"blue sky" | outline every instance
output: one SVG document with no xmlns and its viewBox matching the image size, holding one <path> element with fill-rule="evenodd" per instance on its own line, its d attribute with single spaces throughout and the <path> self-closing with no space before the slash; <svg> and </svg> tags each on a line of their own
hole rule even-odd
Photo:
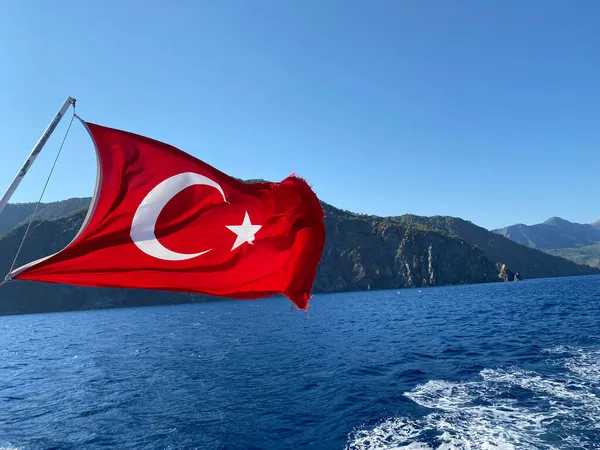
<svg viewBox="0 0 600 450">
<path fill-rule="evenodd" d="M 511 1 L 353 1 L 349 0 L 120 2 L 105 0 L 101 2 L 0 2 L 0 181 L 4 190 L 67 95 L 78 98 L 78 113 L 89 121 L 138 133 L 173 144 L 236 177 L 279 180 L 294 172 L 308 179 L 322 199 L 344 209 L 381 215 L 414 214 L 459 216 L 489 228 L 516 223 L 537 223 L 553 215 L 585 223 L 600 218 L 600 3 L 592 0 L 573 2 L 547 0 Z M 75 124 L 44 200 L 91 195 L 95 180 L 95 157 L 88 136 Z M 12 200 L 36 201 L 67 124 L 64 120 Z"/>
</svg>

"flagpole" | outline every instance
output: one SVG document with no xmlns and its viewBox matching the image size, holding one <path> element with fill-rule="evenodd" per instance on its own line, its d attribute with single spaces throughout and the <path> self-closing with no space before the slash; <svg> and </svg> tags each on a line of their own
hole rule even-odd
<svg viewBox="0 0 600 450">
<path fill-rule="evenodd" d="M 48 126 L 43 134 L 35 145 L 27 159 L 24 163 L 7 190 L 0 200 L 0 214 L 12 196 L 33 163 L 51 135 L 66 112 L 71 105 L 75 106 L 76 99 L 69 96 L 65 101 L 60 109 Z"/>
</svg>

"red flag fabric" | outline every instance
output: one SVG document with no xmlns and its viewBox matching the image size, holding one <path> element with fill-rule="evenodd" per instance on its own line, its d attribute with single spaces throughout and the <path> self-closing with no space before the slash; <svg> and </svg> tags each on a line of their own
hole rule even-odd
<svg viewBox="0 0 600 450">
<path fill-rule="evenodd" d="M 325 240 L 322 208 L 316 196 L 304 180 L 292 175 L 281 182 L 244 184 L 170 145 L 142 136 L 85 122 L 95 144 L 99 165 L 98 183 L 89 213 L 79 233 L 69 245 L 60 252 L 17 269 L 9 277 L 16 279 L 87 286 L 139 288 L 191 292 L 240 299 L 260 298 L 278 294 L 286 295 L 299 309 L 306 310 Z"/>
</svg>

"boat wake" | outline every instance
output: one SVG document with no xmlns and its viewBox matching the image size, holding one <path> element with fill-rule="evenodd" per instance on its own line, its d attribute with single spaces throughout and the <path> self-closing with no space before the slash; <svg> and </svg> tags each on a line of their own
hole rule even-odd
<svg viewBox="0 0 600 450">
<path fill-rule="evenodd" d="M 560 365 L 559 372 L 551 376 L 514 367 L 495 369 L 483 369 L 477 381 L 455 382 L 432 380 L 404 394 L 416 404 L 426 408 L 424 416 L 415 418 L 395 417 L 383 421 L 375 426 L 353 431 L 348 438 L 347 450 L 404 448 L 411 449 L 584 449 L 600 448 L 600 349 L 588 349 L 565 347 L 557 347 L 544 351 L 553 357 L 547 363 Z"/>
</svg>

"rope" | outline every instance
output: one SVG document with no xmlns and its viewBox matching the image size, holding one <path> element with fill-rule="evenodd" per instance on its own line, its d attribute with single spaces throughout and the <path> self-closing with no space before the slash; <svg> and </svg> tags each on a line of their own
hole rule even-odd
<svg viewBox="0 0 600 450">
<path fill-rule="evenodd" d="M 67 129 L 60 146 L 51 169 L 37 203 L 32 214 L 30 218 L 26 229 L 19 246 L 14 258 L 10 269 L 3 282 L 0 283 L 0 287 L 4 284 L 9 281 L 9 276 L 12 272 L 16 264 L 19 255 L 21 251 L 28 233 L 32 224 L 34 218 L 41 203 L 46 190 L 56 165 L 63 148 L 65 142 L 71 128 L 73 121 L 75 117 L 75 105 L 73 105 L 73 116 L 72 116 Z"/>
</svg>

